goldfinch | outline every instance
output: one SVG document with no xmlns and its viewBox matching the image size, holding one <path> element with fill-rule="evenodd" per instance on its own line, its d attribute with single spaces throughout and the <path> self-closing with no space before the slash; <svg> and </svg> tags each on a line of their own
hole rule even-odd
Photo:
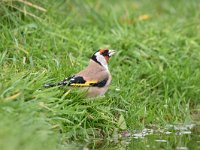
<svg viewBox="0 0 200 150">
<path fill-rule="evenodd" d="M 45 87 L 62 86 L 77 87 L 88 90 L 87 91 L 87 97 L 95 97 L 104 95 L 107 90 L 108 90 L 108 86 L 110 85 L 112 78 L 108 68 L 108 63 L 110 58 L 115 52 L 114 50 L 110 50 L 101 48 L 96 52 L 93 54 L 89 62 L 89 64 L 85 69 L 74 75 L 70 77 L 66 78 L 58 83 L 54 84 L 46 84 L 44 85 Z"/>
</svg>

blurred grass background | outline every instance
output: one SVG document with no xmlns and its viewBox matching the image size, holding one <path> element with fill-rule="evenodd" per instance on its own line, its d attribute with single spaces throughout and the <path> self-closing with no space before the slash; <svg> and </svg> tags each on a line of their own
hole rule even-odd
<svg viewBox="0 0 200 150">
<path fill-rule="evenodd" d="M 96 1 L 42 0 L 0 0 L 0 103 L 0 149 L 66 149 L 79 148 L 86 143 L 91 143 L 95 146 L 102 145 L 99 141 L 95 143 L 94 139 L 111 138 L 115 131 L 130 130 L 147 127 L 162 127 L 167 124 L 184 123 L 199 121 L 200 73 L 200 2 L 196 0 L 182 0 L 178 1 L 166 0 L 161 1 L 157 0 L 124 0 Z M 111 60 L 109 64 L 113 79 L 110 89 L 104 98 L 98 98 L 94 100 L 85 99 L 79 94 L 63 89 L 54 88 L 50 89 L 40 89 L 44 83 L 60 80 L 79 71 L 87 65 L 89 57 L 100 47 L 116 49 L 117 53 Z"/>
</svg>

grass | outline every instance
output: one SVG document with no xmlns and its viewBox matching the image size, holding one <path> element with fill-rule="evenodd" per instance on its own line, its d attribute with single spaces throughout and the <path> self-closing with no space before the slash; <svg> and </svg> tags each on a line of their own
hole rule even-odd
<svg viewBox="0 0 200 150">
<path fill-rule="evenodd" d="M 68 1 L 62 0 L 58 1 L 38 0 L 34 1 L 30 0 L 28 4 L 23 1 L 14 1 L 2 0 L 0 4 L 0 97 L 0 140 L 0 149 L 10 150 L 15 149 L 66 149 L 79 148 L 86 143 L 91 143 L 90 147 L 101 147 L 102 143 L 98 139 L 112 138 L 114 132 L 119 133 L 123 130 L 131 130 L 143 128 L 149 126 L 163 127 L 167 124 L 188 123 L 195 121 L 199 121 L 198 117 L 193 117 L 194 112 L 199 117 L 200 77 L 200 12 L 198 11 L 200 4 L 198 0 L 162 1 L 157 0 L 127 1 L 89 1 Z M 111 60 L 109 66 L 113 79 L 111 87 L 103 98 L 85 99 L 79 92 L 73 91 L 69 92 L 67 88 L 58 88 L 42 89 L 43 84 L 61 80 L 65 77 L 77 72 L 87 65 L 89 57 L 100 47 L 116 49 L 117 53 Z"/>
</svg>

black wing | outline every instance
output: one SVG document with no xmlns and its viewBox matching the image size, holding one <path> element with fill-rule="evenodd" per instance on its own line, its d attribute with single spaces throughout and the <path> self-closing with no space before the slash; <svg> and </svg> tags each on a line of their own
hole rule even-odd
<svg viewBox="0 0 200 150">
<path fill-rule="evenodd" d="M 46 84 L 45 87 L 63 86 L 68 85 L 66 86 L 79 87 L 104 87 L 106 84 L 108 80 L 107 78 L 101 81 L 92 80 L 90 81 L 86 81 L 83 77 L 79 76 L 71 76 L 73 77 L 66 78 L 62 81 L 56 84 Z"/>
</svg>

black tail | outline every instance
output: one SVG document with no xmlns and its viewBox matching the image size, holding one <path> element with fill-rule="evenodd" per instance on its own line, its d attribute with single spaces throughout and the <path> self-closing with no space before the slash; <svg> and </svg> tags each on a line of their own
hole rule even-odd
<svg viewBox="0 0 200 150">
<path fill-rule="evenodd" d="M 45 84 L 44 87 L 47 88 L 58 86 L 62 86 L 69 85 L 69 80 L 73 77 L 68 77 L 70 78 L 65 78 L 65 79 L 57 83 L 55 83 Z"/>
<path fill-rule="evenodd" d="M 55 84 L 51 83 L 49 84 L 45 84 L 44 87 L 46 88 L 55 87 L 53 86 L 58 86 L 58 84 Z"/>
</svg>

